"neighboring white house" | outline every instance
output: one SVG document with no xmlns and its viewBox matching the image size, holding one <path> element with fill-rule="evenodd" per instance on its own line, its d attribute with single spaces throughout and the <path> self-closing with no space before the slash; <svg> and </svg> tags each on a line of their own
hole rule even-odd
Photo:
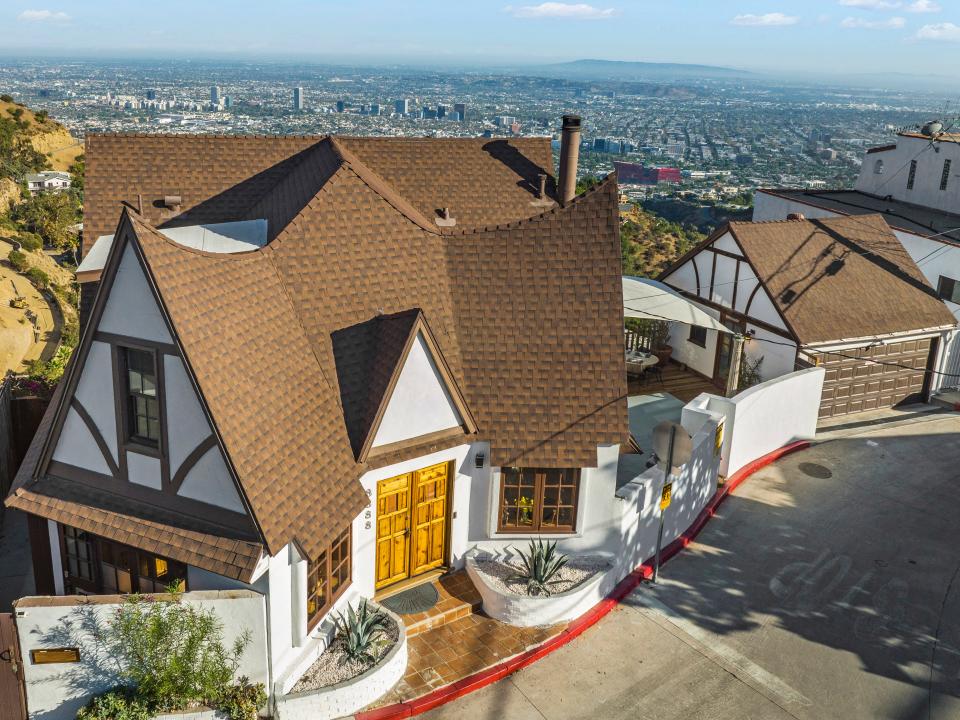
<svg viewBox="0 0 960 720">
<path fill-rule="evenodd" d="M 942 366 L 945 342 L 955 329 L 956 321 L 927 283 L 894 234 L 879 214 L 859 217 L 818 220 L 791 219 L 777 222 L 734 222 L 724 226 L 665 270 L 660 279 L 698 303 L 731 329 L 747 336 L 743 351 L 748 365 L 755 366 L 764 380 L 782 376 L 801 366 L 822 365 L 826 371 L 820 408 L 821 419 L 928 398 L 934 370 Z M 670 339 L 674 359 L 723 386 L 730 368 L 735 345 L 730 334 L 673 322 Z"/>
<path fill-rule="evenodd" d="M 58 192 L 70 188 L 71 184 L 71 178 L 69 173 L 56 171 L 43 171 L 43 172 L 27 174 L 25 178 L 29 192 L 33 195 L 45 192 Z"/>
<path fill-rule="evenodd" d="M 781 220 L 798 213 L 808 218 L 823 218 L 881 213 L 909 255 L 955 317 L 960 318 L 960 134 L 943 132 L 939 123 L 930 123 L 919 132 L 899 132 L 895 143 L 867 150 L 858 179 L 853 189 L 816 191 L 784 189 L 761 189 L 755 193 L 753 221 Z M 936 375 L 932 376 L 932 390 L 960 386 L 960 334 L 952 333 L 945 338 L 943 356 Z"/>
</svg>

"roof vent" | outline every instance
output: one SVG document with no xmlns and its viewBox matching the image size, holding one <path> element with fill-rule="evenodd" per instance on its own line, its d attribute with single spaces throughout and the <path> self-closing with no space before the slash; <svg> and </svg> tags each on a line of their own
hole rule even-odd
<svg viewBox="0 0 960 720">
<path fill-rule="evenodd" d="M 540 173 L 538 176 L 538 188 L 536 198 L 531 203 L 534 207 L 545 208 L 553 205 L 553 201 L 548 197 L 546 189 L 548 176 L 544 173 Z"/>
<path fill-rule="evenodd" d="M 182 203 L 182 199 L 180 195 L 166 195 L 163 199 L 163 207 L 173 210 L 178 210 Z"/>
<path fill-rule="evenodd" d="M 452 218 L 448 207 L 445 207 L 439 210 L 440 217 L 436 219 L 436 224 L 441 227 L 452 227 L 456 225 L 456 219 Z"/>
<path fill-rule="evenodd" d="M 796 221 L 802 221 L 806 219 L 804 214 L 795 212 L 796 213 L 789 213 L 786 219 Z"/>
</svg>

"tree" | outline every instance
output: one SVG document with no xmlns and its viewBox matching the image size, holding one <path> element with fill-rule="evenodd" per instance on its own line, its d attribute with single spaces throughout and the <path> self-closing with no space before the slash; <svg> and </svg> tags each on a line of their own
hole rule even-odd
<svg viewBox="0 0 960 720">
<path fill-rule="evenodd" d="M 83 200 L 85 167 L 85 155 L 80 153 L 68 169 L 71 176 L 71 188 L 76 194 L 79 202 L 82 204 Z"/>
<path fill-rule="evenodd" d="M 39 235 L 45 243 L 63 250 L 73 249 L 79 240 L 72 227 L 80 221 L 79 205 L 75 196 L 69 192 L 61 193 L 41 193 L 28 198 L 14 208 L 13 217 L 24 225 L 26 229 Z"/>
</svg>

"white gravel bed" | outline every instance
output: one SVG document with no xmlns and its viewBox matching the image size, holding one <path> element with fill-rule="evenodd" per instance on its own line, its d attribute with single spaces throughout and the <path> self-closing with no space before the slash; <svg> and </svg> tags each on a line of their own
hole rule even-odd
<svg viewBox="0 0 960 720">
<path fill-rule="evenodd" d="M 518 557 L 514 559 L 476 557 L 474 566 L 484 577 L 491 588 L 502 593 L 510 593 L 528 597 L 526 581 L 508 579 L 523 571 L 523 561 Z M 605 559 L 597 557 L 581 556 L 570 558 L 567 563 L 553 579 L 560 581 L 549 586 L 550 594 L 554 595 L 572 590 L 598 573 L 608 569 L 609 565 Z"/>
<path fill-rule="evenodd" d="M 295 693 L 321 689 L 349 680 L 362 674 L 378 663 L 389 652 L 399 639 L 399 629 L 397 623 L 388 614 L 385 633 L 381 635 L 374 642 L 373 654 L 376 659 L 374 663 L 355 661 L 347 658 L 343 651 L 343 641 L 337 637 L 296 683 L 290 692 Z"/>
</svg>

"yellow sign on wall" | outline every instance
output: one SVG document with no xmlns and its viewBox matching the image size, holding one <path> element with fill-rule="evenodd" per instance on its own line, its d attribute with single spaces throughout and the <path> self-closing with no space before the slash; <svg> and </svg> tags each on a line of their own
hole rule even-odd
<svg viewBox="0 0 960 720">
<path fill-rule="evenodd" d="M 724 426 L 724 422 L 720 421 L 717 426 L 715 433 L 715 448 L 714 455 L 719 457 L 723 442 Z"/>
<path fill-rule="evenodd" d="M 660 505 L 660 509 L 664 510 L 668 508 L 671 502 L 672 494 L 672 483 L 666 483 L 663 487 L 661 495 Z"/>
</svg>

